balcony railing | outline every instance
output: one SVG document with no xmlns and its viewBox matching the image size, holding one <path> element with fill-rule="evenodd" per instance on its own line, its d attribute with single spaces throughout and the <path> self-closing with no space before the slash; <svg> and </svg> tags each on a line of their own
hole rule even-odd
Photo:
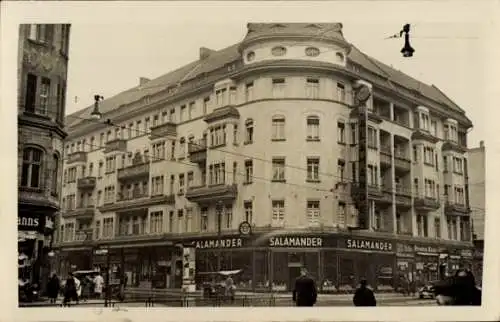
<svg viewBox="0 0 500 322">
<path fill-rule="evenodd" d="M 176 137 L 177 135 L 177 125 L 171 122 L 167 122 L 151 128 L 150 139 L 152 140 L 167 137 Z"/>
<path fill-rule="evenodd" d="M 86 205 L 80 205 L 77 208 L 69 210 L 65 210 L 62 212 L 63 216 L 64 217 L 68 217 L 87 218 L 91 218 L 94 216 L 95 210 L 95 205 L 93 204 L 88 204 Z"/>
<path fill-rule="evenodd" d="M 201 139 L 196 141 L 188 143 L 188 151 L 191 162 L 199 163 L 204 162 L 206 161 L 207 155 L 206 150 L 207 152 L 207 140 L 205 139 Z"/>
<path fill-rule="evenodd" d="M 237 196 L 237 185 L 217 184 L 219 185 L 214 185 L 194 187 L 189 187 L 185 197 L 190 201 L 199 203 L 202 202 L 206 202 L 225 201 L 223 200 L 231 201 L 235 200 Z"/>
<path fill-rule="evenodd" d="M 75 237 L 74 241 L 83 242 L 87 242 L 92 241 L 93 237 L 93 229 L 91 228 L 87 228 L 89 229 L 82 229 L 75 232 Z"/>
<path fill-rule="evenodd" d="M 80 189 L 86 189 L 90 190 L 95 188 L 96 184 L 96 177 L 87 177 L 83 178 L 79 178 L 77 182 L 77 188 Z"/>
<path fill-rule="evenodd" d="M 141 163 L 126 167 L 118 170 L 117 177 L 118 180 L 125 180 L 144 177 L 149 177 L 150 170 L 150 166 L 149 162 L 147 163 Z"/>
<path fill-rule="evenodd" d="M 395 152 L 394 160 L 395 164 L 395 168 L 399 170 L 406 171 L 410 171 L 411 167 L 411 160 L 409 156 L 405 153 L 401 152 Z"/>
<path fill-rule="evenodd" d="M 142 193 L 138 192 L 131 195 L 124 196 L 118 195 L 115 203 L 106 204 L 98 209 L 102 212 L 105 211 L 117 211 L 139 209 L 146 208 L 154 205 L 163 204 L 175 204 L 175 195 L 172 194 L 168 195 L 157 195 L 149 197 L 149 195 Z"/>
<path fill-rule="evenodd" d="M 453 202 L 447 202 L 445 206 L 445 211 L 447 214 L 460 215 L 466 215 L 470 213 L 470 209 L 464 204 L 461 204 Z"/>
<path fill-rule="evenodd" d="M 68 155 L 66 164 L 70 164 L 79 162 L 82 163 L 86 163 L 87 161 L 87 152 L 79 151 L 77 152 L 75 152 Z"/>
<path fill-rule="evenodd" d="M 411 197 L 411 193 L 409 191 L 410 187 L 397 187 L 396 190 L 396 205 L 406 207 L 411 207 L 412 203 Z"/>
<path fill-rule="evenodd" d="M 126 152 L 127 148 L 127 141 L 123 139 L 114 139 L 116 140 L 108 141 L 106 144 L 104 153 L 108 153 L 116 151 L 122 152 Z"/>
<path fill-rule="evenodd" d="M 428 211 L 435 210 L 439 208 L 440 204 L 438 200 L 434 198 L 428 197 L 419 197 L 414 200 L 414 205 L 417 210 Z"/>
</svg>

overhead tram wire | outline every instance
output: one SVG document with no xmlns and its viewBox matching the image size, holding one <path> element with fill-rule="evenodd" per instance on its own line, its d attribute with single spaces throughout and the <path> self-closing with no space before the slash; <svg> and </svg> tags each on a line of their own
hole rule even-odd
<svg viewBox="0 0 500 322">
<path fill-rule="evenodd" d="M 313 190 L 333 193 L 332 189 L 328 190 L 299 184 L 293 184 L 288 182 L 274 181 L 276 180 L 260 177 L 254 177 L 254 178 L 278 184 L 284 184 L 307 188 Z M 221 149 L 218 148 L 217 151 L 254 160 L 272 164 L 272 160 L 263 159 L 249 155 L 234 152 Z M 337 179 L 341 179 L 343 181 L 338 181 L 337 184 L 348 183 L 359 183 L 351 179 L 347 179 L 331 173 L 325 172 L 318 172 L 318 175 L 321 175 Z M 84 118 L 79 118 L 81 119 L 98 124 L 113 127 L 121 130 L 122 126 L 112 123 L 106 123 L 106 121 Z M 157 161 L 170 161 L 198 168 L 197 164 L 188 163 L 170 159 L 161 158 Z M 289 165 L 285 164 L 284 168 L 289 168 L 302 171 L 306 173 L 309 172 L 307 168 Z M 391 192 L 404 192 L 412 194 L 412 188 L 406 188 L 395 189 Z M 143 130 L 132 130 L 138 133 L 151 136 L 151 133 Z M 92 145 L 89 143 L 85 143 L 85 145 L 93 146 L 103 150 L 105 147 L 97 145 Z M 445 198 L 435 198 L 436 200 L 443 201 L 449 201 Z M 152 139 L 165 139 L 165 137 L 156 136 Z M 201 145 L 194 143 L 190 143 L 202 147 L 206 147 Z M 484 183 L 475 183 L 474 185 L 481 185 Z M 232 171 L 226 171 L 226 173 L 232 174 Z M 477 208 L 479 209 L 484 211 L 484 209 Z M 244 173 L 239 174 L 245 175 Z"/>
</svg>

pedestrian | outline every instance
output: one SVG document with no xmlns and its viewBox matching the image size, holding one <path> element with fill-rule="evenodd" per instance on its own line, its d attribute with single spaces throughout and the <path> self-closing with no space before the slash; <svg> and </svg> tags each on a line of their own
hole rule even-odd
<svg viewBox="0 0 500 322">
<path fill-rule="evenodd" d="M 65 306 L 69 306 L 71 301 L 72 300 L 73 300 L 78 303 L 78 298 L 76 285 L 75 280 L 72 273 L 71 272 L 66 280 L 66 282 L 64 288 L 64 296 L 63 305 Z"/>
<path fill-rule="evenodd" d="M 355 306 L 376 306 L 376 300 L 373 291 L 367 287 L 367 283 L 366 279 L 361 279 L 359 287 L 356 290 L 353 298 L 353 302 Z"/>
<path fill-rule="evenodd" d="M 230 300 L 230 303 L 234 303 L 235 297 L 235 288 L 234 281 L 230 275 L 226 278 L 225 283 L 225 297 Z"/>
<path fill-rule="evenodd" d="M 47 286 L 47 291 L 50 301 L 51 304 L 55 304 L 57 302 L 57 298 L 60 290 L 60 281 L 56 274 L 54 273 L 50 279 Z"/>
<path fill-rule="evenodd" d="M 94 296 L 98 299 L 100 299 L 102 294 L 104 282 L 104 280 L 101 274 L 99 272 L 95 277 L 93 281 L 94 285 Z"/>
<path fill-rule="evenodd" d="M 474 275 L 471 272 L 464 269 L 461 269 L 456 272 L 455 277 L 453 288 L 453 294 L 454 300 L 453 305 L 481 305 L 481 291 L 476 287 Z"/>
<path fill-rule="evenodd" d="M 300 275 L 295 281 L 295 285 L 293 291 L 293 297 L 292 295 L 293 300 L 296 304 L 296 306 L 314 306 L 317 300 L 317 290 L 315 281 L 310 277 L 306 268 L 302 266 L 300 270 Z"/>
</svg>

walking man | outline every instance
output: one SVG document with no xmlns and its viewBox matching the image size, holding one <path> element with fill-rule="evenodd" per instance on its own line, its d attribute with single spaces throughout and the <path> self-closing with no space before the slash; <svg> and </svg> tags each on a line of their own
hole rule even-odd
<svg viewBox="0 0 500 322">
<path fill-rule="evenodd" d="M 300 271 L 300 275 L 295 281 L 295 286 L 293 290 L 293 300 L 296 304 L 296 306 L 312 306 L 316 303 L 317 297 L 317 290 L 315 282 L 309 275 L 307 269 L 303 266 Z"/>
<path fill-rule="evenodd" d="M 360 281 L 360 285 L 357 289 L 353 298 L 353 302 L 355 306 L 376 306 L 376 300 L 373 291 L 367 287 L 367 282 L 365 278 Z"/>
</svg>

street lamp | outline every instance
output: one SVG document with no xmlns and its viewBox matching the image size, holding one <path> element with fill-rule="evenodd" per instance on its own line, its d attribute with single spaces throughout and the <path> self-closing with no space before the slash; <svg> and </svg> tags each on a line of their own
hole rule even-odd
<svg viewBox="0 0 500 322">
<path fill-rule="evenodd" d="M 91 117 L 94 119 L 99 120 L 102 118 L 102 114 L 99 110 L 99 102 L 104 99 L 104 97 L 96 94 L 95 96 L 94 94 L 94 101 L 95 99 L 94 107 L 93 111 L 91 113 Z"/>
<path fill-rule="evenodd" d="M 218 224 L 217 226 L 218 230 L 217 232 L 218 244 L 219 245 L 217 255 L 217 271 L 221 271 L 221 244 L 220 246 L 221 240 L 221 225 L 222 215 L 223 205 L 222 201 L 219 200 L 216 205 L 217 216 Z"/>
</svg>

